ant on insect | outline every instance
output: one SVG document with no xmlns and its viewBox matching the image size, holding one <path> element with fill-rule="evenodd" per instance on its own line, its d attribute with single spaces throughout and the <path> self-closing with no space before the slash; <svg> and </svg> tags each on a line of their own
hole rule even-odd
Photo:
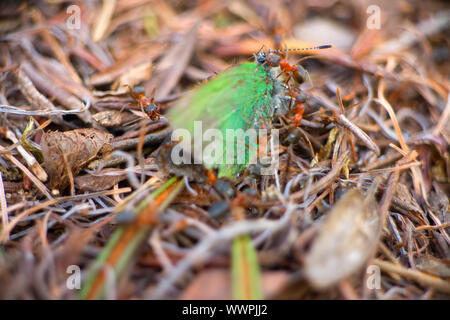
<svg viewBox="0 0 450 320">
<path fill-rule="evenodd" d="M 256 62 L 262 65 L 266 64 L 270 67 L 279 67 L 281 70 L 281 74 L 284 74 L 288 76 L 286 83 L 292 78 L 299 84 L 301 84 L 306 81 L 307 77 L 307 71 L 299 64 L 304 58 L 301 59 L 294 64 L 290 64 L 287 59 L 285 53 L 289 52 L 293 52 L 325 49 L 332 48 L 332 45 L 323 45 L 314 47 L 306 48 L 288 49 L 280 50 L 269 50 L 268 52 L 262 51 L 258 52 L 255 56 Z"/>
<path fill-rule="evenodd" d="M 292 49 L 278 50 L 259 51 L 255 56 L 256 62 L 261 65 L 266 65 L 273 68 L 280 67 L 281 72 L 277 77 L 283 74 L 288 77 L 285 82 L 286 86 L 291 78 L 298 84 L 304 83 L 308 78 L 308 73 L 299 63 L 308 57 L 305 57 L 299 60 L 294 64 L 290 64 L 287 59 L 287 52 L 294 52 L 310 50 L 316 50 L 332 48 L 332 45 L 322 45 L 316 47 Z M 289 85 L 289 94 L 295 102 L 295 106 L 291 110 L 294 115 L 292 121 L 297 128 L 301 121 L 304 112 L 303 103 L 305 102 L 298 98 L 300 95 L 294 95 Z"/>
</svg>

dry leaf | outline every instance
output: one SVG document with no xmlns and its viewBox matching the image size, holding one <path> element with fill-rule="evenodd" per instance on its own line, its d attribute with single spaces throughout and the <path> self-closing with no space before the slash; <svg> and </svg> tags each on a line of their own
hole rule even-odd
<svg viewBox="0 0 450 320">
<path fill-rule="evenodd" d="M 131 68 L 123 73 L 117 81 L 113 84 L 112 88 L 114 89 L 124 87 L 127 85 L 133 87 L 142 81 L 150 79 L 151 75 L 152 61 L 147 61 L 139 64 Z"/>
<path fill-rule="evenodd" d="M 370 256 L 377 244 L 380 234 L 381 227 L 378 206 L 372 196 L 364 197 L 362 193 L 356 189 L 352 189 L 345 194 L 335 205 L 329 213 L 327 218 L 318 236 L 315 240 L 311 249 L 305 259 L 305 274 L 312 285 L 318 289 L 323 289 L 332 285 L 358 271 L 364 264 Z"/>
<path fill-rule="evenodd" d="M 109 111 L 105 111 L 99 112 L 93 115 L 92 118 L 103 127 L 108 128 L 117 127 L 122 125 L 133 120 L 137 119 L 137 117 L 127 112 L 121 112 L 118 110 L 107 110 Z"/>
<path fill-rule="evenodd" d="M 62 132 L 46 132 L 42 137 L 41 144 L 44 161 L 43 166 L 47 172 L 50 179 L 49 184 L 50 188 L 63 189 L 70 183 L 68 169 L 70 169 L 74 177 L 91 161 L 113 150 L 112 143 L 113 137 L 111 134 L 95 129 L 77 129 L 72 131 Z"/>
</svg>

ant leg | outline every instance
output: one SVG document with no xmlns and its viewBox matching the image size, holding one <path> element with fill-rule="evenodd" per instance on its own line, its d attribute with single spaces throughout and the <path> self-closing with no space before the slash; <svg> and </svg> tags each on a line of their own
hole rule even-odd
<svg viewBox="0 0 450 320">
<path fill-rule="evenodd" d="M 275 78 L 276 79 L 280 77 L 281 75 L 285 73 L 286 72 L 281 71 Z"/>
<path fill-rule="evenodd" d="M 149 99 L 151 99 L 150 103 L 153 103 L 155 101 L 155 97 L 156 87 L 152 89 L 150 96 L 151 98 Z"/>
<path fill-rule="evenodd" d="M 260 53 L 265 46 L 264 44 L 263 44 L 256 54 Z"/>
<path fill-rule="evenodd" d="M 285 85 L 288 86 L 288 83 L 291 78 L 291 77 L 290 73 L 289 75 L 286 81 L 285 80 Z"/>
<path fill-rule="evenodd" d="M 138 104 L 142 113 L 146 114 L 143 104 L 140 100 L 139 103 L 140 104 Z"/>
<path fill-rule="evenodd" d="M 129 106 L 137 106 L 137 104 L 133 103 L 126 103 L 128 104 L 124 104 L 122 108 L 120 109 L 119 113 L 123 112 L 124 109 Z"/>
<path fill-rule="evenodd" d="M 135 100 L 138 100 L 139 98 L 134 92 L 132 88 L 127 84 L 126 86 L 128 87 L 131 95 Z"/>
</svg>

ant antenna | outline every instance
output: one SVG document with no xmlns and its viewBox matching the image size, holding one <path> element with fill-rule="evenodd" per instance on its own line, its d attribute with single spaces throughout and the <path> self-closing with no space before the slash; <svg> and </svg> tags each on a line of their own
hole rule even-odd
<svg viewBox="0 0 450 320">
<path fill-rule="evenodd" d="M 273 50 L 269 50 L 269 53 L 279 53 L 291 51 L 292 52 L 299 51 L 303 51 L 316 50 L 332 48 L 334 46 L 330 45 L 320 45 L 322 46 L 318 46 L 306 48 L 295 48 L 291 49 Z"/>
<path fill-rule="evenodd" d="M 262 51 L 265 46 L 264 44 L 263 44 L 256 54 L 257 54 Z"/>
<path fill-rule="evenodd" d="M 265 45 L 263 44 L 259 50 L 254 54 L 253 55 L 253 56 L 248 58 L 247 60 L 250 60 L 255 57 L 264 49 Z"/>
</svg>

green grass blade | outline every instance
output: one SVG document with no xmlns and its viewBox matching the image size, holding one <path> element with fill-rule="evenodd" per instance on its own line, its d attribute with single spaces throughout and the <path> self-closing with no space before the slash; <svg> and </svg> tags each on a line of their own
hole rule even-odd
<svg viewBox="0 0 450 320">
<path fill-rule="evenodd" d="M 260 266 L 259 266 L 257 253 L 251 241 L 250 236 L 247 235 L 238 237 L 233 240 L 232 247 L 232 289 L 233 299 L 246 300 L 258 300 L 263 299 L 262 287 L 261 286 Z"/>
<path fill-rule="evenodd" d="M 79 299 L 87 299 L 98 277 L 100 272 L 114 249 L 122 239 L 122 237 L 127 230 L 133 226 L 120 226 L 113 234 L 95 262 L 89 274 L 83 284 L 79 295 Z M 133 261 L 132 257 L 136 251 L 145 239 L 152 227 L 144 225 L 138 228 L 133 238 L 127 244 L 117 262 L 112 267 L 118 280 L 128 265 Z M 141 202 L 135 209 L 136 215 L 140 214 L 152 200 L 157 198 L 164 191 L 178 181 L 179 185 L 173 191 L 163 202 L 158 208 L 159 213 L 165 210 L 182 189 L 184 185 L 184 180 L 173 177 L 161 186 Z M 100 299 L 104 297 L 104 283 L 94 298 Z"/>
</svg>

